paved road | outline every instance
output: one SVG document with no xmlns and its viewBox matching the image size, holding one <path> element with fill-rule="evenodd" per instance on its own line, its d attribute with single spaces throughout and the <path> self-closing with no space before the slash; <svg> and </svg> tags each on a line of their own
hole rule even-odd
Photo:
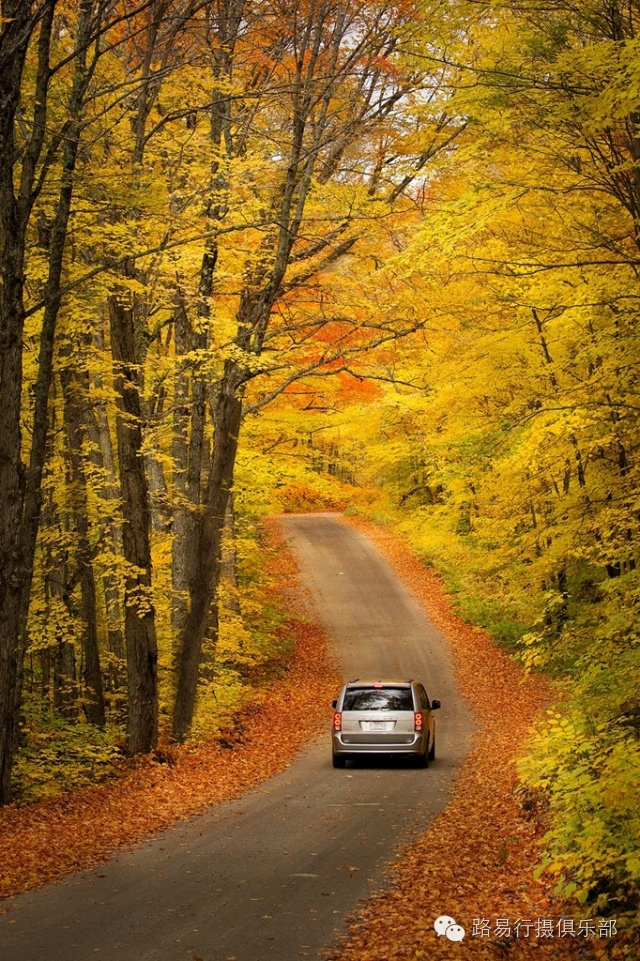
<svg viewBox="0 0 640 961">
<path fill-rule="evenodd" d="M 432 817 L 445 805 L 464 753 L 472 726 L 468 711 L 456 692 L 446 645 L 412 596 L 369 541 L 334 515 L 291 516 L 284 521 L 312 598 L 335 643 L 345 675 L 422 676 L 430 696 L 442 699 L 443 707 L 438 715 L 437 760 L 426 771 L 396 763 L 370 762 L 340 770 L 331 768 L 328 736 L 309 746 L 289 769 L 237 800 L 215 807 L 93 870 L 69 876 L 65 881 L 14 899 L 0 918 L 0 961 L 148 961 L 294 961 L 303 956 L 314 958 L 344 932 L 346 915 L 382 881 L 381 871 L 397 844 L 424 830 Z"/>
</svg>

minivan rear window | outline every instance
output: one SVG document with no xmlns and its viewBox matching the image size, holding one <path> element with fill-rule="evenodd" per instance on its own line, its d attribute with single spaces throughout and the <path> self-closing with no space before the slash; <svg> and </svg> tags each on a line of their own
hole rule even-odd
<svg viewBox="0 0 640 961">
<path fill-rule="evenodd" d="M 411 688 L 355 688 L 357 689 L 346 689 L 342 711 L 414 711 Z"/>
</svg>

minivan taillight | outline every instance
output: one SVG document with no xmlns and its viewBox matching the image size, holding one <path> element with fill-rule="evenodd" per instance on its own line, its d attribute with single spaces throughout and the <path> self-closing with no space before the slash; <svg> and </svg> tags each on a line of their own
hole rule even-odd
<svg viewBox="0 0 640 961">
<path fill-rule="evenodd" d="M 422 712 L 414 712 L 414 730 L 417 732 L 421 732 L 423 728 L 424 724 L 424 718 Z"/>
<path fill-rule="evenodd" d="M 335 711 L 333 718 L 333 727 L 334 731 L 341 731 L 342 721 L 342 715 L 340 711 Z"/>
</svg>

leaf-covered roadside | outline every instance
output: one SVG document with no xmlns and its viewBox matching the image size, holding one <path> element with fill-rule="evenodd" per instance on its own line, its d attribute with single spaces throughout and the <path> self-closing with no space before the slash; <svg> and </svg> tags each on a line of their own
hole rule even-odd
<svg viewBox="0 0 640 961">
<path fill-rule="evenodd" d="M 348 938 L 330 955 L 331 961 L 407 961 L 417 959 L 471 958 L 492 961 L 503 958 L 522 959 L 540 956 L 557 961 L 601 956 L 606 949 L 611 958 L 632 957 L 633 946 L 624 943 L 624 932 L 611 939 L 592 939 L 565 937 L 536 937 L 532 928 L 527 937 L 513 937 L 515 921 L 573 919 L 578 930 L 578 922 L 590 916 L 588 911 L 554 896 L 547 881 L 534 878 L 534 869 L 540 858 L 539 842 L 544 830 L 544 812 L 538 809 L 536 796 L 518 789 L 515 762 L 523 750 L 534 721 L 554 700 L 553 690 L 545 677 L 528 675 L 480 629 L 469 626 L 453 613 L 437 575 L 424 567 L 397 537 L 363 520 L 350 520 L 379 546 L 449 640 L 454 656 L 458 683 L 476 713 L 480 726 L 475 745 L 458 779 L 452 801 L 421 838 L 404 851 L 392 870 L 391 885 L 369 901 L 352 925 Z M 455 943 L 435 935 L 433 920 L 444 914 L 452 917 L 467 930 L 463 943 Z M 489 936 L 472 935 L 475 919 L 488 921 Z M 498 919 L 509 919 L 512 935 L 495 934 Z M 445 724 L 446 706 L 441 721 Z"/>
<path fill-rule="evenodd" d="M 239 713 L 234 727 L 201 745 L 170 746 L 140 760 L 117 780 L 59 798 L 24 807 L 10 806 L 0 811 L 0 895 L 7 897 L 52 881 L 69 872 L 95 864 L 123 845 L 134 843 L 211 804 L 227 800 L 276 773 L 289 763 L 300 746 L 326 717 L 326 708 L 340 682 L 336 667 L 328 655 L 320 628 L 306 620 L 295 604 L 299 591 L 295 563 L 274 523 L 268 526 L 274 551 L 269 564 L 274 581 L 274 601 L 291 613 L 278 630 L 294 637 L 294 650 L 283 675 L 258 692 L 249 706 Z M 265 728 L 270 732 L 268 742 L 264 736 Z"/>
</svg>

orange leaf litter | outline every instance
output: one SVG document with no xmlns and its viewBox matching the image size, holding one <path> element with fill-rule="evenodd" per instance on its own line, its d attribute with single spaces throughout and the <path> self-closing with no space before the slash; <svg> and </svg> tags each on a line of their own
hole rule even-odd
<svg viewBox="0 0 640 961">
<path fill-rule="evenodd" d="M 233 798 L 285 768 L 312 733 L 328 720 L 327 708 L 342 680 L 334 660 L 329 655 L 322 630 L 293 610 L 296 593 L 300 596 L 295 562 L 275 524 L 268 525 L 271 542 L 277 549 L 268 569 L 276 578 L 282 606 L 292 611 L 292 616 L 282 627 L 284 634 L 295 637 L 294 652 L 284 675 L 256 696 L 249 707 L 240 712 L 238 730 L 225 733 L 225 748 L 217 738 L 205 744 L 169 748 L 166 752 L 172 763 L 159 763 L 150 757 L 141 760 L 121 777 L 69 795 L 22 807 L 14 805 L 0 810 L 0 896 L 7 897 L 50 882 L 74 870 L 85 868 L 104 860 L 118 848 L 147 838 L 178 820 L 195 814 L 208 806 Z M 266 731 L 272 748 L 265 742 Z"/>
<path fill-rule="evenodd" d="M 353 921 L 347 939 L 325 955 L 332 961 L 400 961 L 458 959 L 481 961 L 540 958 L 564 961 L 600 956 L 605 943 L 583 938 L 557 937 L 536 937 L 532 926 L 527 937 L 500 936 L 495 927 L 496 919 L 525 920 L 572 918 L 577 922 L 589 914 L 552 896 L 547 885 L 534 879 L 533 871 L 540 858 L 539 839 L 544 830 L 537 817 L 527 816 L 514 790 L 517 786 L 515 760 L 524 750 L 533 723 L 554 700 L 553 688 L 544 676 L 530 676 L 490 639 L 488 633 L 467 624 L 453 613 L 439 577 L 421 563 L 399 537 L 368 522 L 350 517 L 347 521 L 375 542 L 448 640 L 453 654 L 459 688 L 470 704 L 481 727 L 474 741 L 474 747 L 457 780 L 452 800 L 424 835 L 404 850 L 389 871 L 389 886 L 368 900 Z M 434 933 L 434 919 L 447 914 L 465 928 L 465 940 L 456 943 Z M 489 936 L 472 935 L 474 918 L 489 920 Z M 619 957 L 613 938 L 606 943 L 612 957 Z"/>
</svg>

